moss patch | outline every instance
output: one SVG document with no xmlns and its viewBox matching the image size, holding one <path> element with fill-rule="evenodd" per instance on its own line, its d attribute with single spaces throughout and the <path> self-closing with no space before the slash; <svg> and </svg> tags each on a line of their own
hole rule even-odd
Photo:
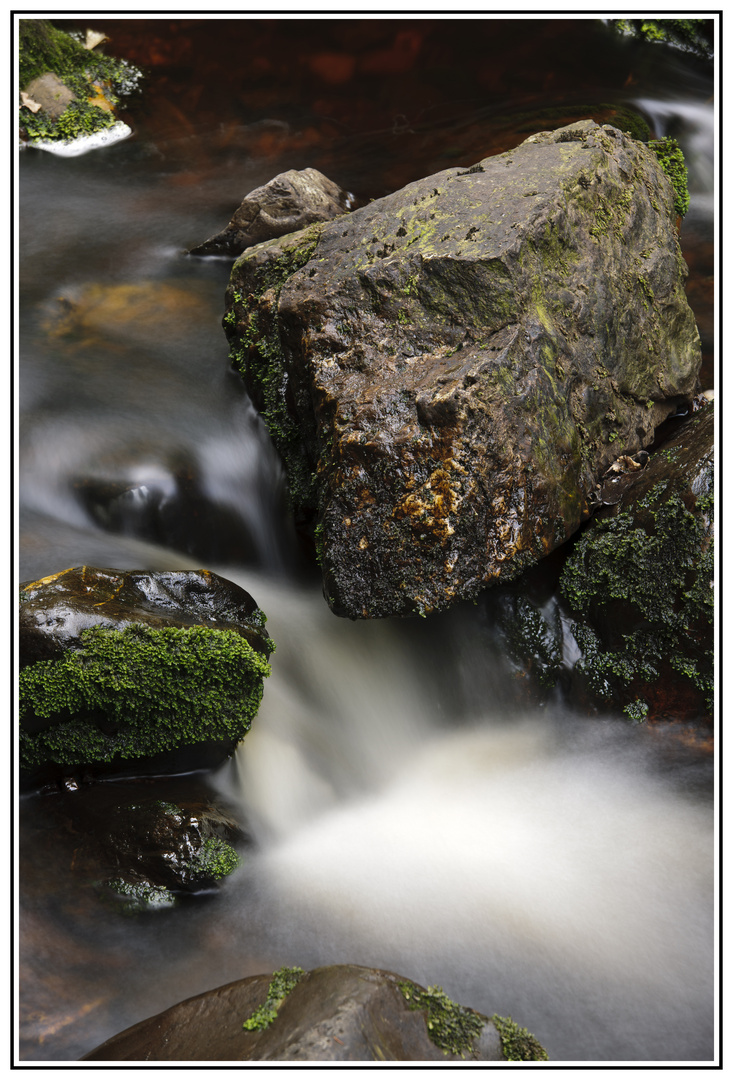
<svg viewBox="0 0 733 1080">
<path fill-rule="evenodd" d="M 288 400 L 292 390 L 282 346 L 278 309 L 280 293 L 290 277 L 313 257 L 322 229 L 321 225 L 313 225 L 294 236 L 267 242 L 277 252 L 276 256 L 255 266 L 249 262 L 251 251 L 246 251 L 234 265 L 227 294 L 228 309 L 223 321 L 225 331 L 232 342 L 230 362 L 243 378 L 249 392 L 269 431 L 275 445 L 287 468 L 290 496 L 294 506 L 312 506 L 317 502 L 314 466 L 303 450 L 308 440 L 303 437 L 302 423 L 294 419 Z"/>
<path fill-rule="evenodd" d="M 233 847 L 225 841 L 218 838 L 208 838 L 203 843 L 200 849 L 191 861 L 191 867 L 195 875 L 199 879 L 219 881 L 233 872 L 240 864 L 240 859 Z"/>
<path fill-rule="evenodd" d="M 68 651 L 60 660 L 38 661 L 20 673 L 21 766 L 26 768 L 49 761 L 67 765 L 144 757 L 201 741 L 241 739 L 247 733 L 261 701 L 264 679 L 271 671 L 266 659 L 235 631 L 199 627 L 154 629 L 135 622 L 123 631 L 97 626 L 81 632 L 82 648 Z M 52 721 L 38 732 L 39 721 Z"/>
<path fill-rule="evenodd" d="M 472 1049 L 475 1041 L 480 1035 L 485 1025 L 480 1015 L 471 1010 L 458 1005 L 447 996 L 440 987 L 434 986 L 424 990 L 407 981 L 401 981 L 399 987 L 411 1010 L 425 1011 L 428 1034 L 433 1043 L 446 1054 L 453 1054 L 462 1057 Z"/>
<path fill-rule="evenodd" d="M 691 52 L 705 59 L 712 59 L 713 51 L 713 21 L 709 19 L 615 19 L 611 21 L 619 32 L 635 36 L 646 41 L 670 44 Z"/>
<path fill-rule="evenodd" d="M 267 1000 L 252 1015 L 243 1022 L 243 1029 L 250 1031 L 263 1030 L 270 1026 L 277 1017 L 277 1011 L 287 996 L 306 974 L 301 967 L 283 967 L 275 972 L 268 988 Z"/>
<path fill-rule="evenodd" d="M 711 710 L 713 697 L 713 639 L 714 595 L 710 586 L 713 576 L 713 542 L 707 536 L 712 514 L 712 493 L 697 500 L 697 514 L 688 509 L 680 491 L 670 480 L 655 485 L 638 505 L 638 513 L 625 512 L 597 521 L 584 534 L 566 563 L 560 582 L 561 591 L 574 610 L 589 621 L 576 623 L 572 630 L 584 655 L 575 668 L 586 680 L 592 692 L 604 702 L 622 701 L 627 687 L 633 691 L 623 711 L 637 722 L 645 719 L 648 703 L 633 690 L 659 682 L 665 663 L 690 680 Z M 707 481 L 712 492 L 712 470 Z"/>
<path fill-rule="evenodd" d="M 526 1028 L 522 1028 L 509 1017 L 501 1017 L 495 1014 L 491 1018 L 499 1033 L 505 1059 L 509 1061 L 548 1061 L 548 1054 L 535 1037 L 528 1032 Z"/>
<path fill-rule="evenodd" d="M 678 217 L 682 217 L 688 212 L 690 200 L 688 186 L 688 174 L 683 153 L 677 141 L 672 138 L 665 138 L 658 140 L 653 140 L 648 143 L 649 148 L 654 152 L 662 168 L 672 185 L 675 194 L 674 211 Z"/>
</svg>

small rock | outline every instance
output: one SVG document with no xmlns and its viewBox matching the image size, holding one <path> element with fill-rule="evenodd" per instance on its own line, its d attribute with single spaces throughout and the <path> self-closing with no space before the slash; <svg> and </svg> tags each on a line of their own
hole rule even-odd
<svg viewBox="0 0 733 1080">
<path fill-rule="evenodd" d="M 64 112 L 70 103 L 75 100 L 75 96 L 72 92 L 57 75 L 52 72 L 48 72 L 42 76 L 33 80 L 25 89 L 26 94 L 35 102 L 54 120 L 58 119 Z"/>
<path fill-rule="evenodd" d="M 194 255 L 237 255 L 252 245 L 299 230 L 312 223 L 328 221 L 349 211 L 356 205 L 354 196 L 342 189 L 316 169 L 309 168 L 301 171 L 291 170 L 278 175 L 265 185 L 254 190 L 246 196 L 224 231 L 210 238 L 189 252 Z"/>
</svg>

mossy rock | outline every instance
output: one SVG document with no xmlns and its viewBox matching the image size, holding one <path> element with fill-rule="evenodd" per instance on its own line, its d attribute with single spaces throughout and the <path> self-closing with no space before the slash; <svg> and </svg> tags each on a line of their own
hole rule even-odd
<svg viewBox="0 0 733 1080">
<path fill-rule="evenodd" d="M 424 988 L 391 972 L 345 964 L 304 971 L 297 967 L 283 968 L 271 975 L 253 976 L 191 998 L 122 1032 L 85 1056 L 84 1060 L 111 1061 L 351 1061 L 376 1061 L 459 1062 L 463 1061 L 546 1060 L 547 1056 L 535 1039 L 530 1053 L 531 1036 L 518 1026 L 499 1028 L 496 1021 L 450 1000 L 439 987 Z M 522 1057 L 517 1057 L 518 1031 L 522 1037 Z"/>
<path fill-rule="evenodd" d="M 81 567 L 23 585 L 20 594 L 20 762 L 23 775 L 36 779 L 73 773 L 163 773 L 212 767 L 230 755 L 249 729 L 261 699 L 264 679 L 270 670 L 267 659 L 274 646 L 264 630 L 265 617 L 249 594 L 234 584 L 207 571 L 156 574 Z"/>
<path fill-rule="evenodd" d="M 111 128 L 118 122 L 113 108 L 139 89 L 142 73 L 127 61 L 106 56 L 96 49 L 86 48 L 81 39 L 55 27 L 50 21 L 41 19 L 19 19 L 19 87 L 34 102 L 33 92 L 50 74 L 62 88 L 48 98 L 42 89 L 39 93 L 40 110 L 21 101 L 19 113 L 19 126 L 30 142 L 67 142 Z M 54 99 L 64 105 L 58 108 L 52 103 Z"/>
<path fill-rule="evenodd" d="M 619 32 L 633 36 L 650 43 L 668 44 L 692 53 L 705 60 L 713 60 L 714 23 L 713 19 L 643 19 L 616 19 L 610 20 Z"/>
<path fill-rule="evenodd" d="M 236 261 L 230 278 L 224 322 L 232 358 L 286 465 L 294 511 L 314 532 L 326 596 L 335 613 L 352 618 L 426 614 L 479 594 L 487 585 L 510 581 L 565 542 L 591 514 L 597 482 L 614 458 L 651 444 L 657 426 L 695 395 L 701 358 L 699 335 L 683 289 L 686 272 L 676 231 L 675 191 L 651 149 L 610 126 L 584 119 L 565 128 L 537 133 L 514 149 L 465 169 L 446 169 L 339 219 L 251 248 Z"/>
<path fill-rule="evenodd" d="M 562 572 L 560 588 L 575 617 L 573 632 L 583 655 L 573 671 L 584 697 L 598 707 L 623 710 L 630 719 L 710 720 L 713 706 L 714 620 L 713 568 L 713 465 L 714 409 L 708 404 L 683 425 L 677 435 L 651 455 L 647 466 L 629 485 L 618 503 L 600 513 L 579 539 Z"/>
</svg>

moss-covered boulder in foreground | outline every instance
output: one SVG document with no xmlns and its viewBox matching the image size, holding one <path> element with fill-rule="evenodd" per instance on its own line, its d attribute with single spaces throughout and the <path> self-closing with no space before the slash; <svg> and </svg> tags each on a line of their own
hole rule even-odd
<svg viewBox="0 0 733 1080">
<path fill-rule="evenodd" d="M 652 454 L 646 467 L 629 483 L 618 503 L 599 513 L 577 543 L 561 574 L 560 590 L 576 616 L 573 631 L 582 653 L 573 670 L 587 702 L 625 712 L 630 719 L 700 720 L 712 716 L 714 660 L 713 525 L 713 487 L 714 409 L 710 404 L 695 414 L 672 439 Z"/>
<path fill-rule="evenodd" d="M 251 248 L 236 261 L 231 275 L 224 323 L 233 357 L 287 467 L 294 507 L 312 525 L 328 602 L 336 613 L 354 618 L 422 614 L 477 595 L 486 585 L 511 579 L 568 539 L 589 515 L 596 482 L 614 459 L 651 443 L 657 425 L 695 394 L 700 361 L 699 335 L 684 293 L 685 268 L 676 233 L 675 194 L 653 151 L 614 128 L 588 120 L 532 136 L 514 150 L 429 177 L 339 219 Z"/>
<path fill-rule="evenodd" d="M 439 1062 L 525 1060 L 547 1060 L 547 1054 L 534 1038 L 507 1018 L 487 1017 L 450 1000 L 438 986 L 425 989 L 388 971 L 347 964 L 318 968 L 307 973 L 298 968 L 285 968 L 270 975 L 252 976 L 189 999 L 118 1034 L 85 1056 L 84 1060 L 109 1061 L 410 1061 Z"/>
<path fill-rule="evenodd" d="M 20 762 L 23 775 L 37 779 L 82 771 L 164 773 L 212 767 L 227 758 L 247 732 L 260 704 L 272 643 L 264 629 L 265 618 L 250 595 L 236 585 L 207 571 L 160 573 L 108 570 L 81 567 L 22 585 L 20 595 Z"/>
</svg>

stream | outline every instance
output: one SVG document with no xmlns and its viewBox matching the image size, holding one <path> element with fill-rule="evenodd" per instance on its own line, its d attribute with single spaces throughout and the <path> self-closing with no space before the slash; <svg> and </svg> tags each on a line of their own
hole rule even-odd
<svg viewBox="0 0 733 1080">
<path fill-rule="evenodd" d="M 590 103 L 638 108 L 657 136 L 675 135 L 689 160 L 691 204 L 680 238 L 691 271 L 688 292 L 704 342 L 703 389 L 713 387 L 713 78 L 706 65 L 676 50 L 620 38 L 600 20 L 139 20 L 97 19 L 93 25 L 111 36 L 110 50 L 150 69 L 143 101 L 130 114 L 132 138 L 81 157 L 64 158 L 27 148 L 19 159 L 19 404 L 20 582 L 79 565 L 154 570 L 207 567 L 247 588 L 266 614 L 276 647 L 260 713 L 235 757 L 205 782 L 236 807 L 250 837 L 242 865 L 215 894 L 175 908 L 126 920 L 89 897 L 51 827 L 81 790 L 20 797 L 20 1058 L 25 1061 L 70 1063 L 123 1028 L 205 989 L 281 966 L 351 963 L 387 968 L 490 1015 L 511 1016 L 540 1039 L 553 1062 L 706 1062 L 714 1055 L 714 776 L 711 757 L 624 718 L 575 716 L 558 690 L 543 706 L 528 706 L 482 599 L 424 619 L 348 623 L 329 613 L 317 574 L 290 520 L 283 468 L 239 378 L 229 367 L 221 322 L 230 259 L 192 259 L 185 250 L 222 229 L 244 194 L 284 169 L 314 166 L 362 198 L 378 197 L 422 175 L 508 149 L 537 130 L 569 122 Z"/>
</svg>

